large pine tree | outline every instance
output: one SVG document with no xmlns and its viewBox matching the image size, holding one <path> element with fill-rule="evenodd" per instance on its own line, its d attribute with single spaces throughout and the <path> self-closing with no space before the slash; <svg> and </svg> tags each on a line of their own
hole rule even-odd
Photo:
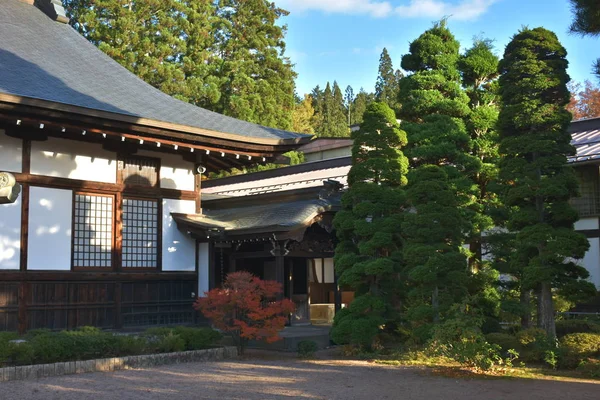
<svg viewBox="0 0 600 400">
<path fill-rule="evenodd" d="M 348 178 L 349 188 L 342 198 L 343 208 L 335 217 L 334 223 L 340 243 L 336 248 L 335 264 L 340 284 L 352 287 L 356 292 L 356 297 L 349 307 L 340 311 L 336 316 L 332 334 L 333 339 L 339 343 L 349 343 L 369 347 L 384 325 L 394 319 L 393 298 L 396 294 L 401 256 L 401 238 L 398 230 L 404 211 L 405 197 L 403 188 L 406 183 L 408 161 L 400 149 L 407 143 L 406 134 L 398 128 L 394 112 L 384 103 L 372 103 L 367 109 L 361 129 L 351 134 L 354 141 L 352 156 L 353 163 Z"/>
<path fill-rule="evenodd" d="M 556 337 L 552 296 L 554 290 L 571 295 L 593 290 L 591 284 L 583 280 L 589 273 L 574 261 L 583 257 L 589 245 L 584 235 L 574 231 L 574 223 L 577 219 L 577 212 L 569 205 L 569 198 L 577 194 L 577 182 L 572 170 L 567 164 L 567 156 L 575 154 L 568 128 L 572 116 L 566 109 L 569 99 L 566 52 L 554 33 L 543 28 L 522 29 L 507 46 L 499 67 L 500 74 L 499 89 L 502 105 L 498 123 L 501 141 L 500 177 L 505 186 L 504 203 L 510 210 L 507 227 L 512 232 L 516 233 L 515 250 L 509 260 L 520 268 L 523 288 L 536 290 L 537 296 L 537 324 L 552 338 Z"/>
<path fill-rule="evenodd" d="M 461 301 L 468 292 L 467 256 L 463 246 L 466 232 L 471 231 L 474 188 L 470 177 L 480 168 L 481 162 L 471 154 L 472 141 L 464 121 L 470 112 L 468 97 L 461 87 L 461 79 L 458 67 L 460 45 L 442 20 L 410 44 L 410 52 L 402 57 L 402 68 L 412 73 L 400 81 L 400 95 L 402 127 L 407 132 L 409 144 L 406 153 L 412 163 L 407 194 L 415 212 L 408 214 L 402 227 L 406 240 L 404 251 L 406 266 L 406 274 L 412 286 L 407 316 L 418 330 L 417 335 L 424 339 L 428 336 L 432 323 L 443 319 L 452 304 Z"/>
<path fill-rule="evenodd" d="M 313 126 L 316 135 L 320 137 L 348 137 L 350 133 L 347 123 L 346 109 L 344 103 L 344 99 L 339 85 L 334 81 L 333 88 L 328 81 L 324 91 L 320 90 L 319 86 L 315 87 L 312 92 L 313 100 L 313 106 L 315 110 L 315 114 L 313 120 Z"/>
</svg>

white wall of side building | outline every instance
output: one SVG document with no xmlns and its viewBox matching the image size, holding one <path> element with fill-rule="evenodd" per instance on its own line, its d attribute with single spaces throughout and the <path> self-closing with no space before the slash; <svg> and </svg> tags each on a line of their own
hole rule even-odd
<svg viewBox="0 0 600 400">
<path fill-rule="evenodd" d="M 28 247 L 27 270 L 71 270 L 71 241 L 72 219 L 72 208 L 73 194 L 71 190 L 67 190 L 36 187 L 30 187 L 30 207 L 28 237 Z"/>
<path fill-rule="evenodd" d="M 117 163 L 116 154 L 105 150 L 98 144 L 62 139 L 50 138 L 46 141 L 33 141 L 31 147 L 31 174 L 40 175 L 108 183 L 116 183 Z"/>
<path fill-rule="evenodd" d="M 15 203 L 0 205 L 0 270 L 19 270 L 20 266 L 20 247 L 21 225 L 21 202 L 19 198 Z"/>
<path fill-rule="evenodd" d="M 597 289 L 600 290 L 600 238 L 589 238 L 590 248 L 586 253 L 584 257 L 580 262 L 580 265 L 584 266 L 590 275 L 588 279 L 590 282 L 594 283 Z"/>
<path fill-rule="evenodd" d="M 582 218 L 576 222 L 574 226 L 576 231 L 577 230 L 594 230 L 599 228 L 599 224 L 597 216 L 593 218 Z"/>
<path fill-rule="evenodd" d="M 144 150 L 145 151 L 139 151 L 136 155 L 155 158 L 160 158 L 161 162 L 160 175 L 160 187 L 166 189 L 172 189 L 190 191 L 195 191 L 195 181 L 193 171 L 194 164 L 183 159 L 181 155 L 175 154 L 161 153 Z"/>
<path fill-rule="evenodd" d="M 191 214 L 195 213 L 195 201 L 165 199 L 163 200 L 162 233 L 162 271 L 195 271 L 196 259 L 195 255 L 196 251 L 195 244 L 195 240 L 188 235 L 178 229 L 175 222 L 171 216 L 172 212 Z"/>
<path fill-rule="evenodd" d="M 7 136 L 4 131 L 0 129 L 0 171 L 18 173 L 22 172 L 22 140 Z"/>
</svg>

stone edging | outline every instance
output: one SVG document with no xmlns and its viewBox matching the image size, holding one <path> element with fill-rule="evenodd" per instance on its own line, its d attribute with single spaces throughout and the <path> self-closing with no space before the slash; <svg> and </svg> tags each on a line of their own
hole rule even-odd
<svg viewBox="0 0 600 400">
<path fill-rule="evenodd" d="M 94 372 L 108 372 L 134 368 L 142 368 L 153 367 L 158 365 L 217 360 L 237 358 L 237 347 L 230 346 L 219 348 L 180 352 L 111 358 L 80 361 L 63 362 L 50 364 L 42 364 L 22 366 L 0 368 L 0 382 L 5 381 L 22 380 Z"/>
</svg>

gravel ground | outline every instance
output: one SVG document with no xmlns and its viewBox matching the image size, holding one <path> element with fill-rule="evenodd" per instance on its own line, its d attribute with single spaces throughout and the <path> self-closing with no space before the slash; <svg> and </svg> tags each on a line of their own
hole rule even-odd
<svg viewBox="0 0 600 400">
<path fill-rule="evenodd" d="M 58 400 L 107 399 L 111 400 L 132 399 L 277 399 L 281 398 L 332 399 L 442 399 L 446 400 L 493 399 L 561 400 L 600 399 L 600 383 L 518 379 L 456 379 L 434 376 L 419 368 L 382 366 L 361 361 L 322 360 L 302 361 L 289 356 L 259 354 L 247 360 L 170 365 L 158 368 L 122 371 L 113 373 L 95 373 L 42 379 L 35 381 L 19 381 L 0 383 L 0 400 Z"/>
</svg>

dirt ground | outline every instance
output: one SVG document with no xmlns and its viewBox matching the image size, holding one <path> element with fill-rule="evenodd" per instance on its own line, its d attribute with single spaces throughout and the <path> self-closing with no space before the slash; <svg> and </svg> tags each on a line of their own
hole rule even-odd
<svg viewBox="0 0 600 400">
<path fill-rule="evenodd" d="M 278 353 L 252 353 L 246 360 L 171 365 L 150 369 L 130 370 L 111 373 L 97 373 L 40 379 L 36 381 L 19 381 L 0 383 L 0 400 L 74 400 L 91 399 L 98 400 L 145 399 L 277 399 L 282 398 L 315 399 L 442 399 L 446 400 L 493 399 L 561 400 L 600 399 L 600 382 L 571 382 L 525 379 L 454 379 L 431 375 L 430 371 L 418 368 L 385 366 L 361 361 L 334 360 L 326 355 L 316 360 L 306 361 Z"/>
</svg>

